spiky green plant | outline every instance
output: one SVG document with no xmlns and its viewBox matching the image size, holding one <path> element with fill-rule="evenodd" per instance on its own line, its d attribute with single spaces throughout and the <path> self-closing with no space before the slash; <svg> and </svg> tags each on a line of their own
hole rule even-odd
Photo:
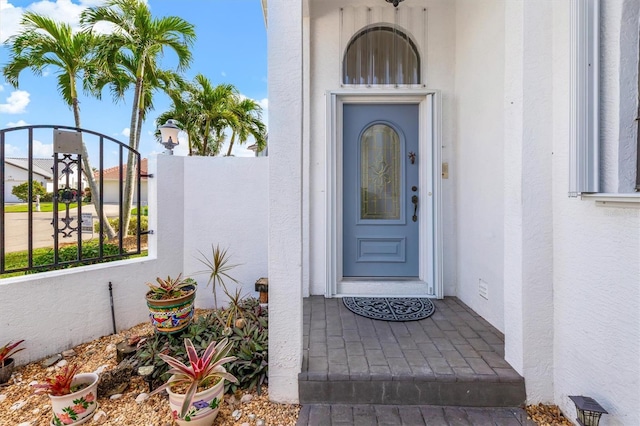
<svg viewBox="0 0 640 426">
<path fill-rule="evenodd" d="M 204 253 L 198 249 L 200 256 L 198 260 L 208 268 L 202 271 L 197 272 L 197 274 L 208 274 L 208 281 L 207 285 L 211 284 L 214 298 L 214 305 L 216 309 L 218 308 L 217 303 L 217 298 L 216 291 L 219 284 L 227 293 L 226 280 L 236 283 L 239 282 L 228 273 L 239 265 L 235 264 L 229 264 L 229 258 L 228 249 L 221 249 L 219 245 L 213 246 L 212 244 L 212 253 L 210 258 Z"/>
</svg>

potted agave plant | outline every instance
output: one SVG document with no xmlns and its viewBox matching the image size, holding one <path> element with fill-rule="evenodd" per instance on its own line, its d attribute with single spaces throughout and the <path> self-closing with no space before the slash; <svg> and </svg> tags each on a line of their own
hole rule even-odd
<svg viewBox="0 0 640 426">
<path fill-rule="evenodd" d="M 187 278 L 183 278 L 181 273 L 176 279 L 169 276 L 165 279 L 158 277 L 155 283 L 147 283 L 149 290 L 146 294 L 147 305 L 149 309 L 151 322 L 155 329 L 158 333 L 169 334 L 179 332 L 188 326 L 193 317 L 197 283 L 193 279 Z"/>
<path fill-rule="evenodd" d="M 78 369 L 78 365 L 66 365 L 53 377 L 47 378 L 44 383 L 40 383 L 33 385 L 36 389 L 34 394 L 48 394 L 50 399 L 53 413 L 53 417 L 50 424 L 54 426 L 71 425 L 79 425 L 89 420 L 97 407 L 96 399 L 99 376 L 95 373 L 85 373 L 77 374 Z"/>
<path fill-rule="evenodd" d="M 169 395 L 169 403 L 175 421 L 181 426 L 208 426 L 212 425 L 218 413 L 224 392 L 224 379 L 235 383 L 239 382 L 234 376 L 227 372 L 223 365 L 228 362 L 234 361 L 236 357 L 227 357 L 232 345 L 226 338 L 217 343 L 214 341 L 209 344 L 200 358 L 191 340 L 187 338 L 184 343 L 189 362 L 188 366 L 175 358 L 165 354 L 158 354 L 171 368 L 168 373 L 173 374 L 168 381 L 152 392 L 152 395 L 166 389 Z"/>
<path fill-rule="evenodd" d="M 18 352 L 25 349 L 23 348 L 18 348 L 19 345 L 25 341 L 21 340 L 15 343 L 9 342 L 0 348 L 0 384 L 5 383 L 9 380 L 13 371 L 15 366 L 15 362 L 12 356 Z"/>
</svg>

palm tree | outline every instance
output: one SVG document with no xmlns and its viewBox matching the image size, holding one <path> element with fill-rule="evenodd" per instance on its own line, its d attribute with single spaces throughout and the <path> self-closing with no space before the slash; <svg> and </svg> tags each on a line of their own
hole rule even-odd
<svg viewBox="0 0 640 426">
<path fill-rule="evenodd" d="M 236 117 L 236 119 L 231 127 L 232 131 L 232 135 L 226 156 L 231 156 L 232 149 L 237 136 L 240 145 L 245 143 L 249 136 L 253 136 L 256 142 L 258 152 L 263 150 L 266 145 L 266 129 L 264 124 L 261 120 L 261 113 L 262 109 L 258 103 L 252 99 L 244 98 L 232 106 L 232 112 Z"/>
<path fill-rule="evenodd" d="M 167 47 L 175 52 L 178 59 L 178 71 L 186 69 L 191 61 L 190 47 L 195 39 L 194 26 L 183 19 L 175 16 L 157 18 L 153 17 L 147 4 L 140 0 L 108 0 L 104 5 L 87 9 L 81 15 L 81 23 L 88 30 L 100 22 L 110 23 L 114 29 L 111 33 L 105 36 L 98 49 L 98 59 L 108 71 L 108 77 L 112 79 L 116 93 L 124 94 L 129 81 L 133 87 L 133 98 L 130 125 L 129 147 L 134 150 L 138 150 L 143 123 L 147 113 L 152 107 L 152 96 L 154 89 L 168 87 L 159 83 L 163 81 L 158 63 Z M 134 154 L 130 152 L 128 160 L 125 188 L 124 229 L 128 227 L 133 196 L 134 173 L 135 169 Z"/>
<path fill-rule="evenodd" d="M 10 49 L 10 60 L 2 70 L 4 78 L 14 87 L 19 88 L 19 75 L 24 69 L 29 69 L 36 75 L 42 75 L 44 69 L 50 66 L 57 69 L 57 87 L 63 99 L 72 110 L 76 127 L 81 128 L 80 112 L 77 85 L 80 79 L 86 92 L 88 88 L 89 78 L 83 77 L 94 74 L 96 65 L 93 54 L 98 38 L 90 33 L 74 33 L 68 24 L 59 23 L 47 17 L 31 12 L 26 12 L 21 20 L 22 30 L 7 41 Z M 97 213 L 102 219 L 107 235 L 109 239 L 115 238 L 115 232 L 109 223 L 104 212 L 100 210 L 99 197 L 99 189 L 96 183 L 86 147 L 83 142 L 82 151 L 82 158 L 83 166 L 92 194 L 98 194 L 92 198 Z"/>
<path fill-rule="evenodd" d="M 173 90 L 171 97 L 173 102 L 171 108 L 159 116 L 155 122 L 159 125 L 163 124 L 167 119 L 172 118 L 178 121 L 182 130 L 187 133 L 189 140 L 189 155 L 212 156 L 218 155 L 225 136 L 225 129 L 237 124 L 237 117 L 233 114 L 232 106 L 236 104 L 238 93 L 236 88 L 229 84 L 213 85 L 208 78 L 198 73 L 192 82 Z"/>
</svg>

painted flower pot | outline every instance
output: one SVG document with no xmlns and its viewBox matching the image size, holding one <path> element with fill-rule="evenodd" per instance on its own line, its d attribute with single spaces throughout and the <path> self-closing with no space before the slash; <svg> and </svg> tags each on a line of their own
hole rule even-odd
<svg viewBox="0 0 640 426">
<path fill-rule="evenodd" d="M 221 379 L 215 386 L 195 394 L 191 405 L 187 413 L 183 418 L 179 418 L 179 414 L 181 410 L 185 395 L 172 392 L 170 388 L 166 389 L 169 395 L 169 403 L 175 421 L 181 426 L 211 426 L 217 416 L 224 392 L 224 380 Z"/>
<path fill-rule="evenodd" d="M 49 395 L 53 413 L 53 418 L 51 422 L 54 426 L 73 425 L 77 425 L 83 423 L 88 420 L 95 410 L 97 406 L 97 389 L 99 377 L 96 373 L 82 373 L 74 376 L 72 383 L 72 389 L 77 386 L 85 386 L 77 391 L 67 395 L 57 396 Z"/>
<path fill-rule="evenodd" d="M 149 292 L 146 297 L 147 305 L 149 309 L 151 322 L 156 332 L 164 334 L 176 333 L 187 327 L 190 323 L 194 314 L 194 303 L 196 292 L 194 286 L 188 294 L 173 299 L 161 300 L 155 300 L 149 297 Z"/>
<path fill-rule="evenodd" d="M 6 383 L 10 378 L 12 374 L 13 370 L 14 372 L 15 363 L 13 358 L 9 358 L 5 359 L 4 364 L 0 364 L 0 384 Z"/>
</svg>

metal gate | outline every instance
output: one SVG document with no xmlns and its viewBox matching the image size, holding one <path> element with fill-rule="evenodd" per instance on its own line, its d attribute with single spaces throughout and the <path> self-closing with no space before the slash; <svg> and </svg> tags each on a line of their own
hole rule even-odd
<svg viewBox="0 0 640 426">
<path fill-rule="evenodd" d="M 24 273 L 39 272 L 120 259 L 143 253 L 145 234 L 150 233 L 142 222 L 146 220 L 142 199 L 143 181 L 153 177 L 144 170 L 139 152 L 109 136 L 85 129 L 65 126 L 33 125 L 0 130 L 0 278 Z M 135 213 L 131 215 L 131 226 L 124 230 L 126 169 L 134 166 L 133 180 Z M 49 139 L 53 148 L 51 154 L 38 158 L 39 152 L 49 147 Z M 107 238 L 108 222 L 115 233 L 114 238 Z M 22 197 L 23 203 L 10 203 L 9 197 Z M 111 203 L 105 204 L 105 190 L 111 192 Z"/>
</svg>

